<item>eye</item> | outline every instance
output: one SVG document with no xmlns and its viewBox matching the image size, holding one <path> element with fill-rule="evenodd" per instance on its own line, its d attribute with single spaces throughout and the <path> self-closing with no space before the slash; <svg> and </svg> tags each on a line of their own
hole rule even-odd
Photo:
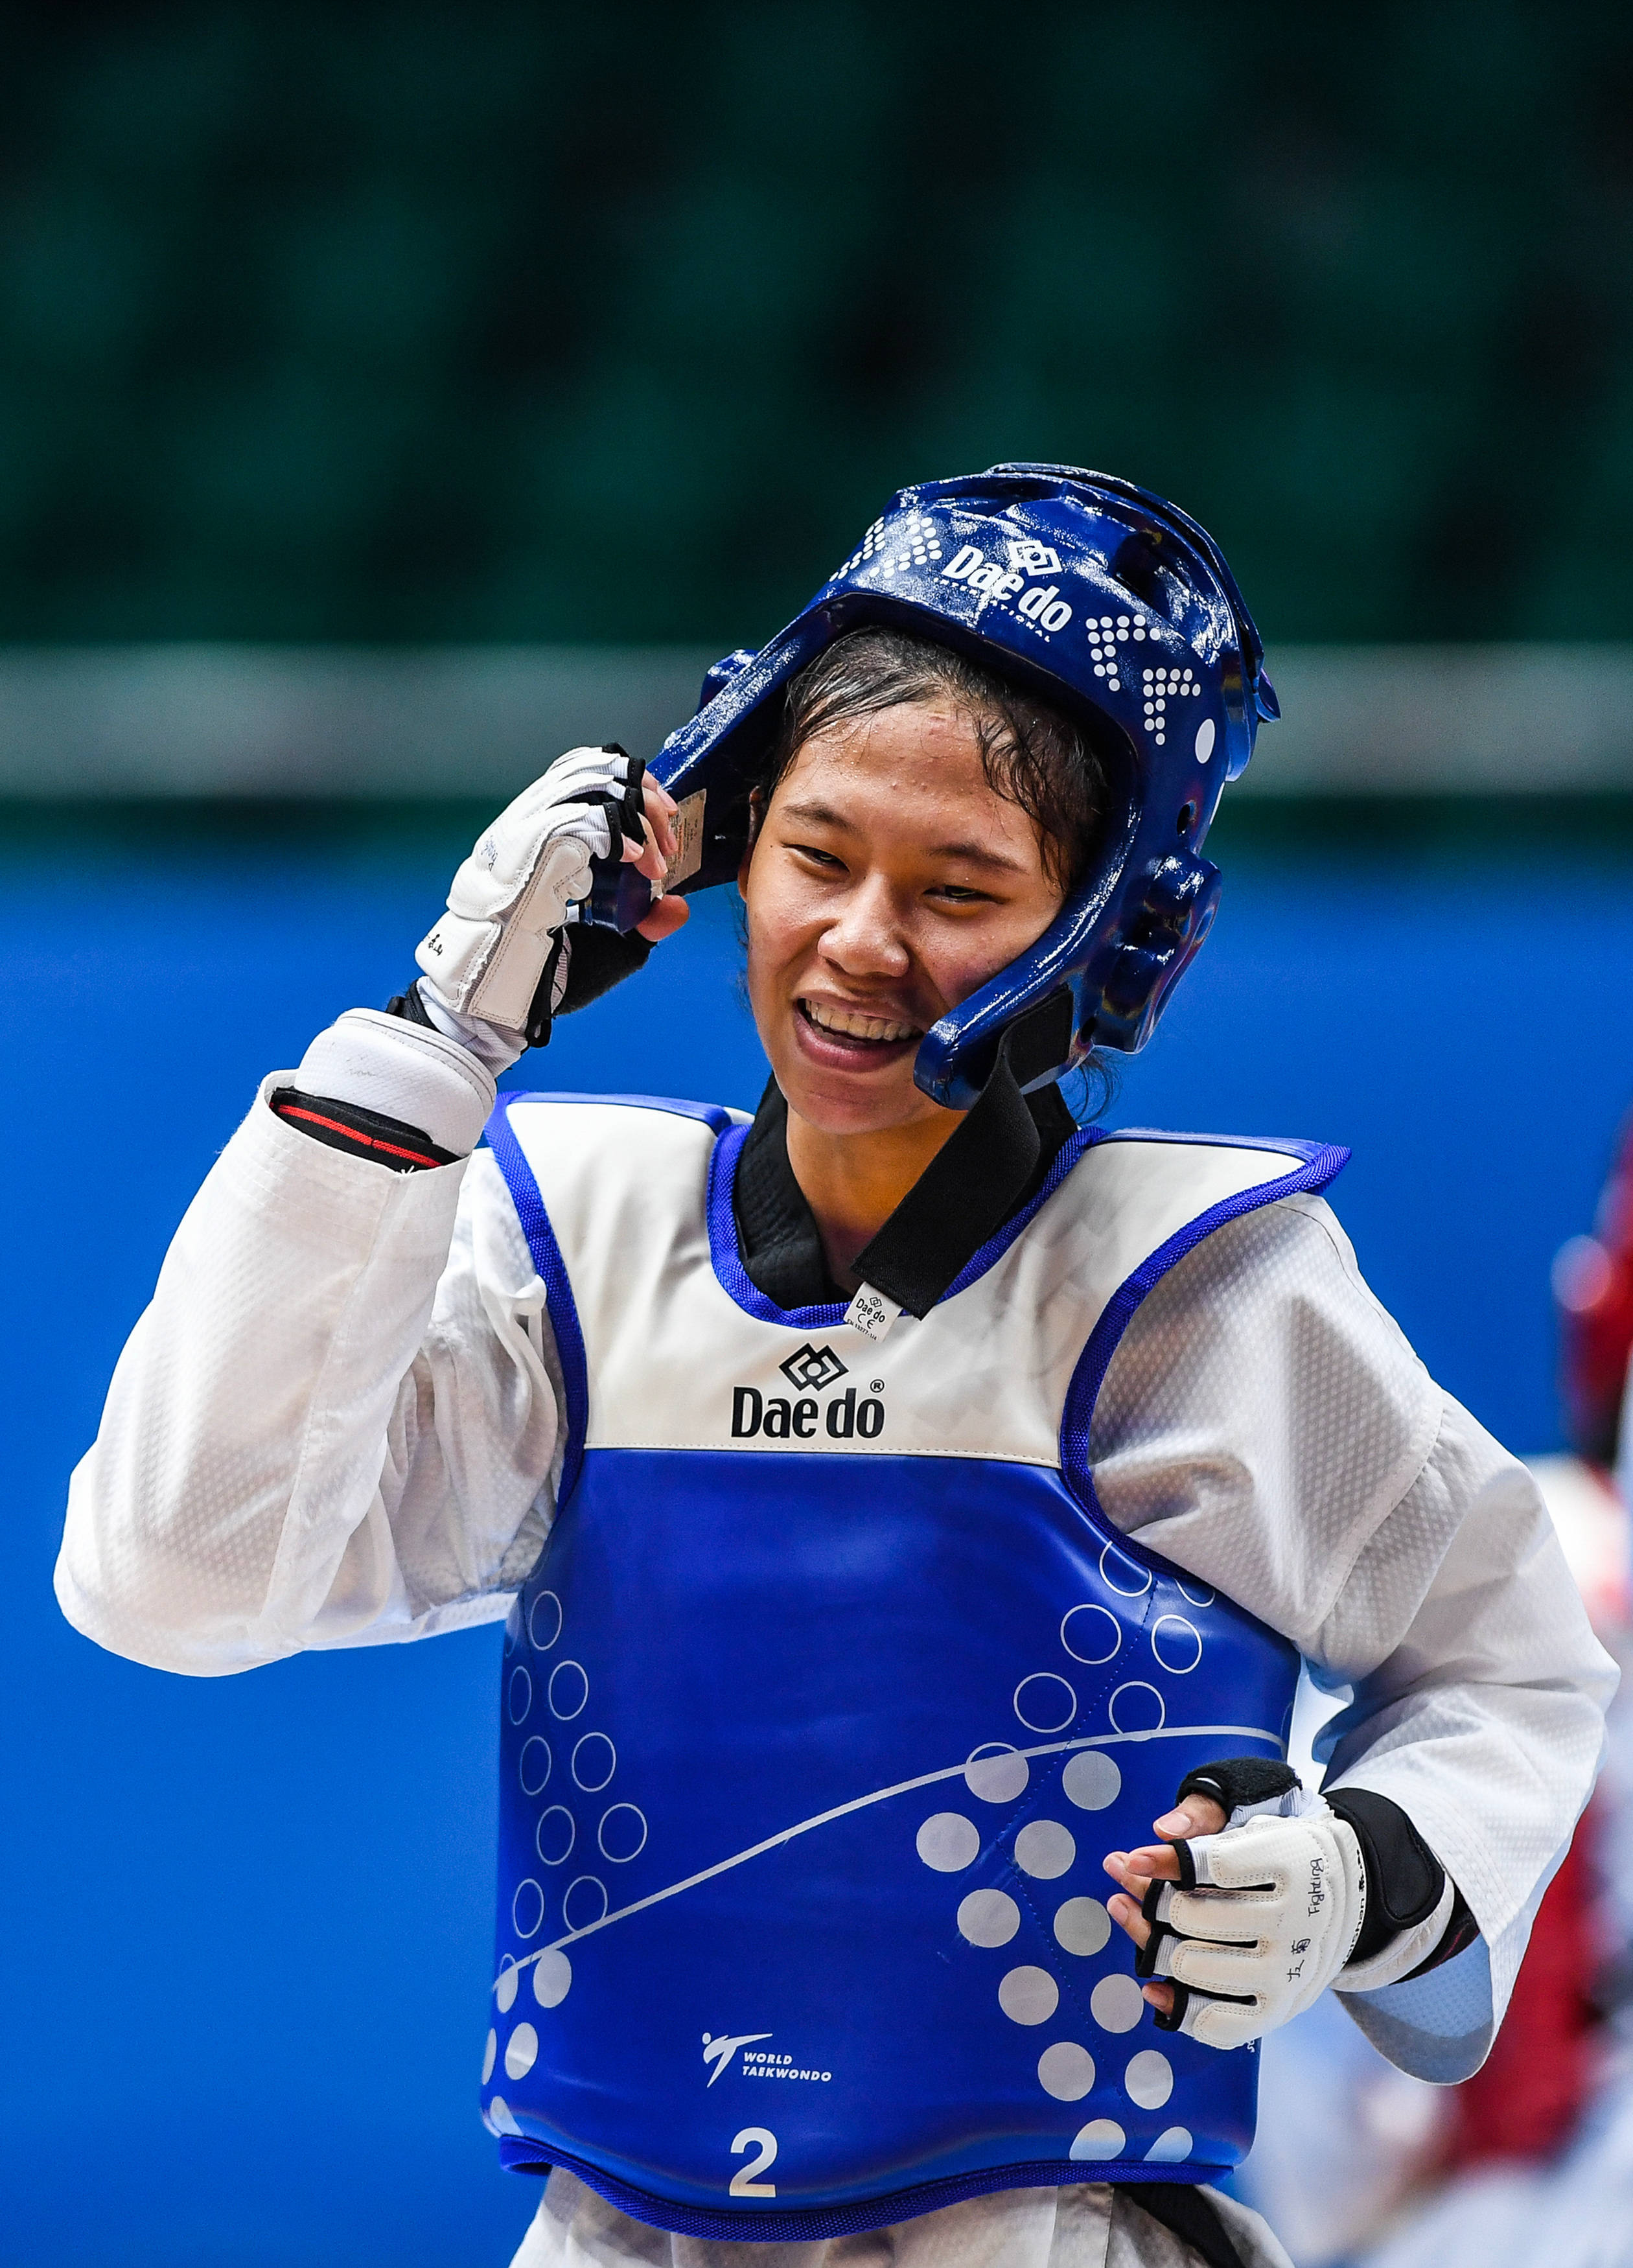
<svg viewBox="0 0 1633 2268">
<path fill-rule="evenodd" d="M 810 843 L 790 841 L 784 847 L 798 856 L 822 868 L 843 872 L 845 863 L 835 855 Z"/>
<path fill-rule="evenodd" d="M 996 902 L 990 894 L 967 886 L 949 883 L 933 885 L 928 894 L 944 902 L 958 905 L 975 905 Z"/>
</svg>

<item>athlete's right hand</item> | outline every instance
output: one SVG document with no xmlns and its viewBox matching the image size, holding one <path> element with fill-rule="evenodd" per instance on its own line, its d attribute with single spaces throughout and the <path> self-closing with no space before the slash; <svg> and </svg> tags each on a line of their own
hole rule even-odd
<svg viewBox="0 0 1633 2268">
<path fill-rule="evenodd" d="M 566 973 L 560 939 L 572 907 L 590 894 L 592 860 L 620 857 L 658 882 L 674 848 L 673 800 L 637 760 L 609 747 L 571 749 L 510 805 L 485 832 L 454 876 L 445 914 L 417 948 L 416 960 L 438 1002 L 455 1013 L 515 1033 L 543 1037 L 555 1006 L 553 976 Z M 659 899 L 641 930 L 651 940 L 678 927 L 685 911 Z"/>
</svg>

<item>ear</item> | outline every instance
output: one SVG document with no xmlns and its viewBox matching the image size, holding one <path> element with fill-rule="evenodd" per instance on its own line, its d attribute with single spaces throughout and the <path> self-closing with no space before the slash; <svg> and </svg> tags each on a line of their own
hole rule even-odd
<svg viewBox="0 0 1633 2268">
<path fill-rule="evenodd" d="M 740 897 L 747 901 L 748 877 L 753 858 L 766 813 L 766 801 L 761 791 L 757 788 L 751 792 L 749 801 L 749 823 L 747 835 L 737 876 L 737 885 Z"/>
</svg>

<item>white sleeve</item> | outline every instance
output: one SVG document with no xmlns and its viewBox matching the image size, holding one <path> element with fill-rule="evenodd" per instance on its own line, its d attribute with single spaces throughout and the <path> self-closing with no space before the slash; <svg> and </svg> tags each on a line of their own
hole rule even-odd
<svg viewBox="0 0 1633 2268">
<path fill-rule="evenodd" d="M 267 1106 L 275 1077 L 218 1160 L 177 1231 L 153 1297 L 120 1359 L 96 1442 L 74 1474 L 55 1591 L 69 1621 L 103 1646 L 158 1668 L 206 1675 L 244 1669 L 301 1650 L 407 1639 L 501 1616 L 545 1540 L 559 1462 L 559 1376 L 537 1273 L 491 1154 L 403 1174 L 322 1145 L 283 1123 Z"/>
<path fill-rule="evenodd" d="M 1256 1614 L 1298 1646 L 1322 1686 L 1350 1689 L 1350 1704 L 1323 1734 L 1328 1784 L 1371 1787 L 1400 1804 L 1459 1885 L 1480 1926 L 1481 1944 L 1418 1982 L 1346 1998 L 1346 2005 L 1391 2059 L 1426 2078 L 1457 2079 L 1482 2060 L 1504 2010 L 1536 1907 L 1591 1791 L 1616 1669 L 1594 1638 L 1533 1476 L 1435 1384 L 1361 1278 L 1349 1241 L 1321 1199 L 1295 1197 L 1225 1226 L 1176 1265 L 1136 1311 L 1110 1366 L 1091 1430 L 1095 1488 L 1110 1519 Z"/>
</svg>

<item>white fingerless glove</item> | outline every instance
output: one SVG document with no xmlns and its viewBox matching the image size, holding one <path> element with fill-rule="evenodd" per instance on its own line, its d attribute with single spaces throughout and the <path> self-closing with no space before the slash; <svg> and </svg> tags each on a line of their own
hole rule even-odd
<svg viewBox="0 0 1633 2268">
<path fill-rule="evenodd" d="M 445 912 L 418 947 L 416 957 L 438 1001 L 453 1013 L 519 1034 L 546 1029 L 555 1000 L 538 998 L 553 953 L 564 977 L 564 962 L 555 948 L 562 931 L 592 888 L 592 862 L 622 856 L 626 842 L 637 849 L 644 839 L 641 788 L 644 764 L 614 747 L 570 750 L 510 805 L 489 828 L 455 873 Z"/>
<path fill-rule="evenodd" d="M 1307 1798 L 1300 1816 L 1259 1816 L 1215 1835 L 1175 1843 L 1182 1881 L 1151 1885 L 1142 1907 L 1152 1932 L 1136 1964 L 1138 1975 L 1173 1980 L 1173 2012 L 1156 2021 L 1219 2049 L 1232 2049 L 1277 2027 L 1310 2007 L 1344 1967 L 1365 1920 L 1367 1885 L 1360 1845 L 1354 1830 L 1319 1798 Z"/>
</svg>

